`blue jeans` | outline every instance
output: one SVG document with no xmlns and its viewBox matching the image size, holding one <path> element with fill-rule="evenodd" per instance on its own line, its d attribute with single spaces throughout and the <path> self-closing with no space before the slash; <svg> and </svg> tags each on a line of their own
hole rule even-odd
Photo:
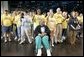
<svg viewBox="0 0 84 57">
<path fill-rule="evenodd" d="M 42 37 L 38 35 L 38 36 L 35 37 L 36 50 L 41 49 L 42 42 L 45 47 L 47 49 L 45 50 L 50 49 L 49 37 L 46 35 Z"/>
<path fill-rule="evenodd" d="M 12 30 L 11 26 L 3 26 L 2 29 L 3 34 L 4 33 L 11 32 L 12 31 L 11 28 Z"/>
</svg>

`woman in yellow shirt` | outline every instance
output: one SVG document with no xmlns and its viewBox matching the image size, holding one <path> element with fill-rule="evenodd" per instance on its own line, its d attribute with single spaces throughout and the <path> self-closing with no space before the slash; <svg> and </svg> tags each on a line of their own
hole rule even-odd
<svg viewBox="0 0 84 57">
<path fill-rule="evenodd" d="M 12 24 L 12 20 L 13 21 L 11 16 L 8 14 L 8 10 L 5 10 L 4 14 L 1 16 L 1 21 L 2 29 L 4 34 L 5 40 L 6 43 L 7 41 L 7 36 L 9 40 L 10 41 L 11 41 L 10 37 L 11 31 L 12 27 L 11 29 Z"/>
<path fill-rule="evenodd" d="M 58 42 L 62 42 L 62 22 L 64 18 L 63 17 L 61 13 L 62 13 L 61 9 L 60 8 L 56 8 L 58 9 L 55 11 L 57 11 L 54 15 L 53 17 L 55 18 L 56 22 L 55 21 L 56 25 L 56 31 L 55 40 L 56 44 Z"/>
<path fill-rule="evenodd" d="M 55 34 L 54 36 L 56 27 L 55 24 L 55 18 L 53 18 L 53 10 L 51 8 L 49 12 L 48 22 L 48 26 L 51 32 L 50 35 L 51 41 L 51 45 L 54 46 L 54 38 Z"/>
</svg>

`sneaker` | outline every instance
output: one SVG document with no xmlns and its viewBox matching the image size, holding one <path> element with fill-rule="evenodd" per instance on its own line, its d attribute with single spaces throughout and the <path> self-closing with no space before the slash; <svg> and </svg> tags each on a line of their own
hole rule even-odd
<svg viewBox="0 0 84 57">
<path fill-rule="evenodd" d="M 16 37 L 13 39 L 16 40 L 18 38 Z"/>
<path fill-rule="evenodd" d="M 47 56 L 51 56 L 51 52 L 49 48 L 47 51 Z"/>
<path fill-rule="evenodd" d="M 7 41 L 8 40 L 3 41 L 6 43 Z"/>
<path fill-rule="evenodd" d="M 25 41 L 22 41 L 18 44 L 21 44 Z"/>
<path fill-rule="evenodd" d="M 60 42 L 60 40 L 57 40 L 57 42 Z"/>
<path fill-rule="evenodd" d="M 9 40 L 10 41 L 11 41 L 10 37 Z"/>
<path fill-rule="evenodd" d="M 54 47 L 54 44 L 52 44 L 52 47 Z"/>
<path fill-rule="evenodd" d="M 38 51 L 37 56 L 41 56 L 42 52 L 41 49 L 38 49 Z"/>
<path fill-rule="evenodd" d="M 65 36 L 62 36 L 62 39 L 65 40 Z"/>
<path fill-rule="evenodd" d="M 20 39 L 19 37 L 18 41 L 22 40 Z"/>
<path fill-rule="evenodd" d="M 28 40 L 31 45 L 32 41 L 31 38 L 30 40 L 29 38 Z"/>
<path fill-rule="evenodd" d="M 41 48 L 43 48 L 43 45 L 41 45 Z"/>
<path fill-rule="evenodd" d="M 1 36 L 1 39 L 3 39 L 3 36 Z"/>
<path fill-rule="evenodd" d="M 34 39 L 33 36 L 32 39 Z"/>
<path fill-rule="evenodd" d="M 7 33 L 7 38 L 9 36 Z"/>
<path fill-rule="evenodd" d="M 62 41 L 64 40 L 60 40 L 60 43 L 64 42 Z"/>
<path fill-rule="evenodd" d="M 57 39 L 55 39 L 55 43 L 57 44 Z"/>
<path fill-rule="evenodd" d="M 31 44 L 33 42 L 28 42 Z"/>
</svg>

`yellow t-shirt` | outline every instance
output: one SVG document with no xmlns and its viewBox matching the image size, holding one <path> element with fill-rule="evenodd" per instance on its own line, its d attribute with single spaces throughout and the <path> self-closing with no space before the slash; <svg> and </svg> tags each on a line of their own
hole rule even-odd
<svg viewBox="0 0 84 57">
<path fill-rule="evenodd" d="M 14 22 L 17 26 L 17 27 L 21 25 L 20 19 L 20 15 L 16 15 L 18 16 L 15 16 Z"/>
<path fill-rule="evenodd" d="M 45 15 L 41 15 L 41 18 L 45 23 L 46 26 L 46 19 Z"/>
<path fill-rule="evenodd" d="M 35 19 L 34 24 L 39 25 L 40 20 L 42 19 L 41 15 L 35 15 L 34 19 L 34 21 Z"/>
<path fill-rule="evenodd" d="M 8 14 L 8 15 L 3 14 L 1 17 L 1 21 L 2 25 L 7 26 L 11 26 L 13 22 L 11 21 L 13 21 L 12 17 Z"/>
<path fill-rule="evenodd" d="M 83 16 L 78 16 L 77 18 L 80 23 L 83 23 Z"/>
<path fill-rule="evenodd" d="M 54 30 L 56 28 L 55 24 L 56 26 L 55 22 L 55 18 L 51 17 L 49 17 L 48 20 L 48 26 L 50 30 Z"/>
<path fill-rule="evenodd" d="M 55 13 L 53 17 L 54 18 L 56 19 L 56 23 L 55 21 L 56 24 L 61 23 L 62 23 L 63 19 L 64 19 L 62 15 L 57 13 Z"/>
<path fill-rule="evenodd" d="M 65 30 L 66 29 L 68 24 L 67 23 L 67 19 L 66 19 L 62 22 L 62 26 Z"/>
</svg>

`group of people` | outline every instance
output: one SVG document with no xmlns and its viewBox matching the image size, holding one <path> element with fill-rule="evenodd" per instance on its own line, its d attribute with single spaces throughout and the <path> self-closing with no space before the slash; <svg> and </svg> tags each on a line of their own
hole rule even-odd
<svg viewBox="0 0 84 57">
<path fill-rule="evenodd" d="M 54 46 L 54 42 L 55 43 L 57 44 L 58 42 L 61 43 L 68 38 L 71 45 L 74 45 L 76 42 L 78 36 L 82 37 L 80 36 L 82 35 L 83 37 L 83 32 L 80 30 L 83 29 L 83 14 L 78 12 L 79 11 L 72 11 L 69 15 L 67 11 L 63 11 L 59 8 L 57 8 L 56 11 L 56 13 L 53 12 L 53 9 L 51 9 L 46 13 L 41 13 L 41 10 L 39 9 L 38 8 L 36 12 L 34 11 L 14 11 L 11 13 L 8 12 L 8 10 L 5 10 L 3 14 L 1 14 L 1 23 L 2 29 L 1 27 L 2 31 L 1 30 L 2 34 L 2 38 L 4 39 L 4 42 L 11 41 L 11 35 L 14 35 L 14 40 L 16 40 L 20 41 L 19 45 L 20 44 L 24 43 L 26 38 L 27 38 L 29 43 L 31 44 L 33 41 L 34 38 L 35 40 L 35 48 L 37 52 L 37 56 L 41 56 L 42 55 L 41 46 L 45 46 L 47 54 L 47 56 L 51 56 L 51 46 L 55 47 Z"/>
</svg>

